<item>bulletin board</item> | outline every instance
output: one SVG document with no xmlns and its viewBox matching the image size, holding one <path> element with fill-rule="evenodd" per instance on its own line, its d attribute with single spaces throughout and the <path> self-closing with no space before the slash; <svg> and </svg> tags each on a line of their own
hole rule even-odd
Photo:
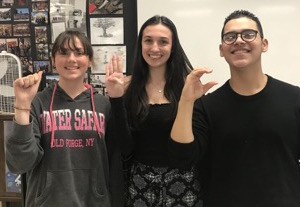
<svg viewBox="0 0 300 207">
<path fill-rule="evenodd" d="M 96 87 L 104 87 L 104 82 L 105 72 L 104 68 L 112 55 L 119 55 L 123 58 L 124 74 L 130 74 L 132 60 L 135 43 L 137 36 L 137 0 L 0 0 L 0 51 L 5 50 L 16 55 L 20 58 L 22 67 L 22 75 L 25 76 L 41 70 L 45 71 L 41 89 L 57 78 L 57 73 L 51 64 L 51 48 L 56 37 L 63 31 L 71 29 L 79 30 L 88 36 L 94 49 L 94 65 L 89 70 L 87 74 L 87 81 Z"/>
</svg>

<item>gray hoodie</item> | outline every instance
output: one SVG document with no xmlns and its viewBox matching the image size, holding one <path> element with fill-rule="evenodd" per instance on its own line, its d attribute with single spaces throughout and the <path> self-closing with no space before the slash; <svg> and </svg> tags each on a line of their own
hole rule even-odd
<svg viewBox="0 0 300 207">
<path fill-rule="evenodd" d="M 26 193 L 26 207 L 94 207 L 99 206 L 110 207 L 111 205 L 108 187 L 108 159 L 105 141 L 107 121 L 110 111 L 109 99 L 95 92 L 91 93 L 92 89 L 89 85 L 85 91 L 74 99 L 70 98 L 57 84 L 53 84 L 37 94 L 32 103 L 31 116 L 31 121 L 29 125 L 19 125 L 14 122 L 12 131 L 6 140 L 6 161 L 9 168 L 12 172 L 21 174 L 26 173 L 27 186 Z"/>
</svg>

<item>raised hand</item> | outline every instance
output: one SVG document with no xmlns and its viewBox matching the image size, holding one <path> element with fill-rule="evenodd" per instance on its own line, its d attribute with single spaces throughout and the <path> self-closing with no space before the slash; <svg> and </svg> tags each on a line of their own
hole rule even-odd
<svg viewBox="0 0 300 207">
<path fill-rule="evenodd" d="M 31 103 L 37 92 L 39 87 L 42 76 L 43 71 L 39 71 L 38 73 L 34 73 L 34 74 L 19 78 L 20 79 L 15 80 L 13 84 L 16 101 L 15 105 L 19 107 L 26 108 L 30 108 Z"/>
<path fill-rule="evenodd" d="M 213 72 L 211 69 L 204 68 L 200 68 L 192 71 L 187 77 L 184 87 L 182 91 L 181 97 L 179 102 L 177 114 L 171 132 L 171 138 L 177 142 L 182 143 L 189 143 L 194 140 L 194 136 L 192 128 L 192 122 L 193 108 L 195 100 L 199 98 L 205 94 L 210 88 L 218 83 L 214 81 L 207 82 L 209 83 L 203 84 L 199 79 L 205 74 Z"/>
<path fill-rule="evenodd" d="M 201 78 L 203 74 L 207 74 L 212 72 L 212 70 L 211 69 L 203 68 L 197 68 L 199 69 L 194 69 L 187 77 L 181 96 L 181 99 L 187 101 L 194 101 L 199 98 L 203 95 L 211 88 L 215 85 L 218 83 L 215 81 L 211 81 L 205 84 L 202 83 L 200 79 Z"/>
<path fill-rule="evenodd" d="M 110 61 L 106 66 L 106 76 L 105 80 L 106 88 L 108 95 L 109 96 L 113 98 L 119 97 L 123 96 L 124 92 L 124 82 L 123 67 L 122 58 L 119 56 L 113 56 Z"/>
</svg>

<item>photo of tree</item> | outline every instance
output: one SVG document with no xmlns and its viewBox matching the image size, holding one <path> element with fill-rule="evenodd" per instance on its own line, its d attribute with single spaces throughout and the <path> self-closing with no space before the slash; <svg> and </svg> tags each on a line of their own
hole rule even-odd
<svg viewBox="0 0 300 207">
<path fill-rule="evenodd" d="M 122 44 L 124 43 L 123 24 L 123 18 L 116 17 L 114 18 L 90 18 L 91 39 L 91 43 L 94 44 Z"/>
</svg>

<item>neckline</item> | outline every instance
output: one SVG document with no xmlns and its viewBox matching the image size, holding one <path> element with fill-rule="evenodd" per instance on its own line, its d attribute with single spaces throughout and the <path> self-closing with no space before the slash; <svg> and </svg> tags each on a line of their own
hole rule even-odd
<svg viewBox="0 0 300 207">
<path fill-rule="evenodd" d="M 170 105 L 170 103 L 150 103 L 147 105 L 152 106 L 161 106 Z"/>
</svg>

